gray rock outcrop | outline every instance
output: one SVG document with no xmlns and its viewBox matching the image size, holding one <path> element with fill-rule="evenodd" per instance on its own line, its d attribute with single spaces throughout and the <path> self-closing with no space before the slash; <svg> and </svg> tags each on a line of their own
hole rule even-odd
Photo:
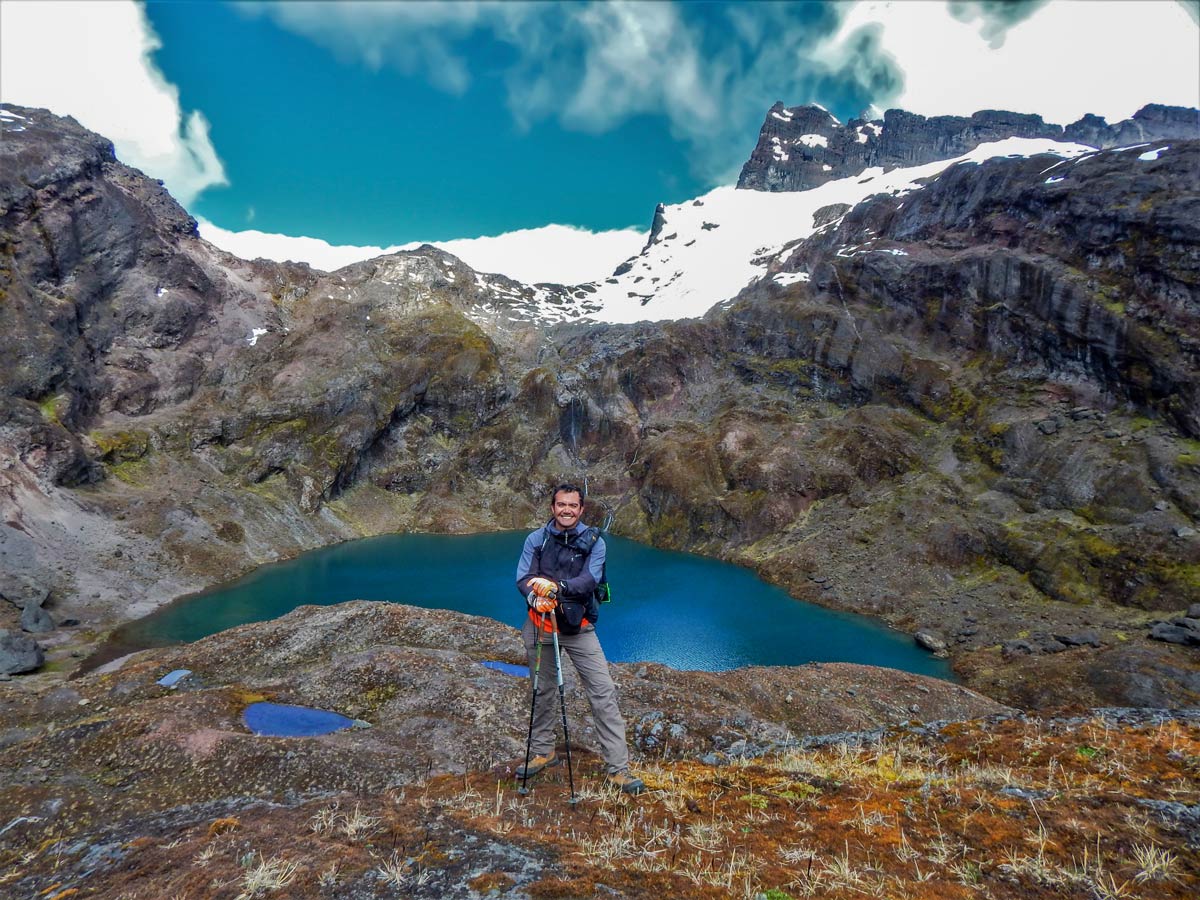
<svg viewBox="0 0 1200 900">
<path fill-rule="evenodd" d="M 1041 138 L 1079 143 L 1098 148 L 1125 146 L 1146 141 L 1200 139 L 1200 110 L 1151 104 L 1140 109 L 1131 119 L 1110 125 L 1101 117 L 1089 115 L 1066 127 L 1045 123 L 1040 116 L 993 110 L 979 111 L 970 116 L 927 117 L 897 109 L 889 109 L 880 120 L 855 119 L 844 125 L 820 106 L 786 107 L 779 101 L 769 111 L 761 129 L 757 145 L 740 173 L 737 187 L 764 191 L 801 191 L 878 166 L 887 169 L 911 166 L 961 155 L 984 143 L 1012 137 Z"/>
</svg>

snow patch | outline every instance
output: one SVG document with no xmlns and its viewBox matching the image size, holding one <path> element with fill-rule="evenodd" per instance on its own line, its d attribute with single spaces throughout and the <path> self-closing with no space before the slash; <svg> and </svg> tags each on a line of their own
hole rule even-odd
<svg viewBox="0 0 1200 900">
<path fill-rule="evenodd" d="M 1041 139 L 1014 138 L 984 144 L 959 157 L 886 172 L 877 167 L 800 192 L 768 192 L 719 187 L 700 198 L 664 208 L 676 240 L 654 245 L 646 255 L 639 255 L 628 272 L 599 281 L 589 300 L 596 310 L 587 314 L 587 320 L 620 323 L 697 317 L 733 296 L 761 275 L 762 258 L 782 255 L 785 247 L 814 234 L 813 215 L 820 208 L 841 202 L 852 207 L 873 194 L 893 192 L 900 196 L 924 187 L 917 182 L 934 177 L 957 163 L 981 162 L 997 156 L 1051 154 L 1066 158 L 1096 151 L 1093 147 Z M 849 247 L 839 252 L 842 256 L 869 251 L 867 247 Z M 680 262 L 686 251 L 687 264 Z"/>
<path fill-rule="evenodd" d="M 811 279 L 809 273 L 801 272 L 780 272 L 773 275 L 773 280 L 784 287 L 796 283 L 807 282 Z"/>
<path fill-rule="evenodd" d="M 1065 180 L 1065 176 L 1051 176 L 1044 181 L 1044 184 L 1053 184 L 1061 182 Z"/>
<path fill-rule="evenodd" d="M 254 328 L 247 339 L 249 346 L 255 346 L 259 338 L 260 337 L 268 333 L 269 330 L 264 328 Z"/>
<path fill-rule="evenodd" d="M 828 148 L 828 139 L 824 136 L 816 134 L 806 134 L 800 136 L 796 141 L 809 147 L 814 147 L 818 146 Z"/>
<path fill-rule="evenodd" d="M 1165 146 L 1139 154 L 1138 159 L 1142 161 L 1152 161 L 1157 160 L 1162 153 L 1170 149 L 1170 146 Z"/>
</svg>

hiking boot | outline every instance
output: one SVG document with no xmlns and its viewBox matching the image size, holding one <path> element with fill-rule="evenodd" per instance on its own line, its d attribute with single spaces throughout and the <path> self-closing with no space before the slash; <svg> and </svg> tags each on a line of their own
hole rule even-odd
<svg viewBox="0 0 1200 900">
<path fill-rule="evenodd" d="M 645 788 L 643 781 L 626 771 L 608 775 L 607 782 L 611 785 L 619 788 L 622 792 L 633 795 L 640 794 Z"/>
<path fill-rule="evenodd" d="M 515 777 L 519 779 L 523 779 L 537 774 L 545 768 L 557 765 L 560 761 L 556 754 L 553 750 L 547 755 L 539 755 L 532 758 L 527 765 L 519 765 L 515 771 Z"/>
</svg>

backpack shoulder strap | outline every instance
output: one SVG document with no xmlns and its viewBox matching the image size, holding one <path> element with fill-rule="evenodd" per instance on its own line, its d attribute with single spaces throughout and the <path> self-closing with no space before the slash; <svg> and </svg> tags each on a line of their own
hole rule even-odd
<svg viewBox="0 0 1200 900">
<path fill-rule="evenodd" d="M 576 543 L 579 548 L 589 555 L 600 537 L 600 530 L 594 526 L 589 526 L 583 533 L 577 536 Z"/>
</svg>

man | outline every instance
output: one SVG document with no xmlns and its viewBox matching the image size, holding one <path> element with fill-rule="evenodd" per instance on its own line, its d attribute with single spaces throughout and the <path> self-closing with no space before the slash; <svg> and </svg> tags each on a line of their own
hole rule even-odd
<svg viewBox="0 0 1200 900">
<path fill-rule="evenodd" d="M 580 489 L 566 483 L 556 488 L 551 499 L 552 520 L 526 538 L 517 569 L 516 584 L 530 608 L 522 630 L 530 668 L 534 667 L 538 642 L 550 644 L 555 623 L 559 627 L 561 649 L 569 656 L 586 691 L 608 773 L 608 781 L 626 793 L 637 794 L 645 788 L 643 782 L 629 773 L 629 754 L 625 737 L 625 724 L 618 705 L 615 685 L 594 628 L 600 611 L 593 594 L 604 572 L 606 549 L 598 530 L 582 524 L 583 502 Z M 555 749 L 555 720 L 554 697 L 558 678 L 553 654 L 543 652 L 541 665 L 549 670 L 540 675 L 534 704 L 529 766 L 518 766 L 516 777 L 529 777 L 560 761 Z"/>
</svg>

